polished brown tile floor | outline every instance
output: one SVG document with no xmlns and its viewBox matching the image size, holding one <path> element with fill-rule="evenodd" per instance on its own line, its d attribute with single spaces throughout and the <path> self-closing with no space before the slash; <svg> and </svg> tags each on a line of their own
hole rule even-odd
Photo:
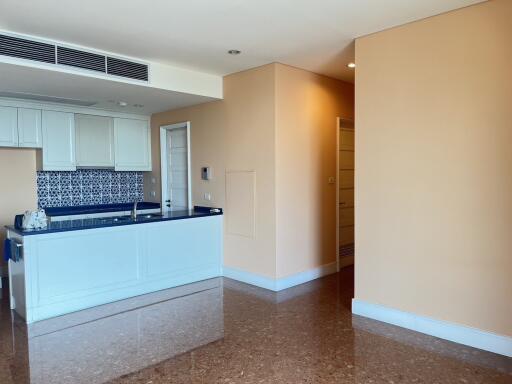
<svg viewBox="0 0 512 384">
<path fill-rule="evenodd" d="M 0 384 L 142 383 L 147 384 L 172 383 L 506 383 L 512 384 L 512 359 L 463 346 L 350 314 L 350 303 L 353 293 L 353 269 L 347 268 L 337 274 L 277 293 L 270 292 L 226 279 L 217 279 L 213 285 L 182 297 L 161 301 L 132 310 L 126 310 L 90 321 L 92 311 L 70 318 L 59 318 L 35 327 L 27 327 L 8 310 L 7 292 L 3 291 L 0 312 Z"/>
</svg>

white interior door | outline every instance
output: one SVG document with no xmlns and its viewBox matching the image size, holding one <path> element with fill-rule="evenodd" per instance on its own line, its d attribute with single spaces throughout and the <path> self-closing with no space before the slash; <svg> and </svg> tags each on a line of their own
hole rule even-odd
<svg viewBox="0 0 512 384">
<path fill-rule="evenodd" d="M 191 204 L 190 177 L 190 173 L 189 132 L 188 123 L 162 127 L 161 135 L 162 150 L 162 162 L 166 161 L 162 166 L 162 188 L 163 204 L 164 210 L 184 210 L 189 209 Z"/>
</svg>

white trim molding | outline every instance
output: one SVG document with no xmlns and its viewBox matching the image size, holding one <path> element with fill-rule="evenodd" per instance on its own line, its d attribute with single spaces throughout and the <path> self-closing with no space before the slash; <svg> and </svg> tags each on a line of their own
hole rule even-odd
<svg viewBox="0 0 512 384">
<path fill-rule="evenodd" d="M 512 337 L 497 334 L 458 324 L 439 320 L 402 311 L 356 299 L 352 299 L 352 313 L 358 315 L 398 326 L 443 339 L 499 354 L 512 357 Z"/>
<path fill-rule="evenodd" d="M 309 270 L 280 278 L 273 278 L 252 273 L 237 269 L 224 266 L 223 269 L 223 276 L 239 281 L 277 292 L 295 286 L 314 280 L 327 275 L 332 274 L 337 272 L 337 261 Z"/>
</svg>

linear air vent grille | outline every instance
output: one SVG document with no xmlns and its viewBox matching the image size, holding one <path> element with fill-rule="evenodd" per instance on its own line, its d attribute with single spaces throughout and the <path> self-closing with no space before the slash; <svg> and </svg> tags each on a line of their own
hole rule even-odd
<svg viewBox="0 0 512 384">
<path fill-rule="evenodd" d="M 0 56 L 7 56 L 53 64 L 69 66 L 82 69 L 90 70 L 110 75 L 148 82 L 149 80 L 149 65 L 141 63 L 119 58 L 109 57 L 100 53 L 89 52 L 67 46 L 62 46 L 48 42 L 37 41 L 10 35 L 0 34 Z"/>
<path fill-rule="evenodd" d="M 148 81 L 148 66 L 144 64 L 138 63 L 116 58 L 111 57 L 107 57 L 107 73 L 113 75 L 125 77 L 138 80 Z"/>
<path fill-rule="evenodd" d="M 8 56 L 25 59 L 55 64 L 56 61 L 55 46 L 51 44 L 5 35 L 0 34 L 0 55 Z"/>
<path fill-rule="evenodd" d="M 59 64 L 106 73 L 106 69 L 105 56 L 98 54 L 83 51 L 66 47 L 57 46 L 57 63 Z"/>
</svg>

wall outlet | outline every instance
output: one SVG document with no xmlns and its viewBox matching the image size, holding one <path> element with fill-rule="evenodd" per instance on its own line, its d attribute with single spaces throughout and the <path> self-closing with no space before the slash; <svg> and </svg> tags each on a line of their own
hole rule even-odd
<svg viewBox="0 0 512 384">
<path fill-rule="evenodd" d="M 156 192 L 155 191 L 151 191 L 150 194 L 151 197 L 156 197 Z"/>
<path fill-rule="evenodd" d="M 212 198 L 211 193 L 208 192 L 203 194 L 205 195 L 203 196 L 204 200 L 209 201 L 211 201 Z"/>
<path fill-rule="evenodd" d="M 335 177 L 329 177 L 328 180 L 328 184 L 335 184 Z"/>
</svg>

